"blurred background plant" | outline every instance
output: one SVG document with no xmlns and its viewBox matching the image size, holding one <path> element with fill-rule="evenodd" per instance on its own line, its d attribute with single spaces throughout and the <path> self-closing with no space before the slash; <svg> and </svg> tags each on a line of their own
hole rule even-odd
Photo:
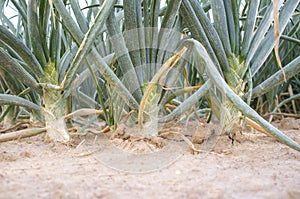
<svg viewBox="0 0 300 199">
<path fill-rule="evenodd" d="M 176 119 L 183 119 L 192 114 L 202 117 L 209 115 L 220 120 L 223 128 L 230 132 L 233 123 L 239 121 L 242 116 L 246 116 L 260 124 L 268 132 L 282 142 L 298 150 L 299 146 L 265 121 L 253 110 L 248 105 L 261 114 L 267 114 L 283 112 L 295 117 L 299 117 L 299 73 L 300 69 L 299 46 L 299 0 L 278 0 L 278 14 L 271 0 L 234 0 L 222 1 L 178 0 L 162 1 L 156 0 L 114 1 L 93 0 L 86 2 L 74 0 L 67 1 L 55 0 L 50 1 L 46 0 L 1 1 L 0 67 L 1 85 L 0 104 L 2 108 L 1 120 L 5 128 L 12 126 L 18 120 L 26 117 L 46 125 L 48 137 L 57 141 L 69 141 L 69 136 L 66 123 L 69 113 L 75 111 L 79 115 L 102 113 L 98 116 L 109 126 L 115 129 L 125 115 L 129 115 L 133 124 L 139 122 L 141 127 L 148 122 L 151 125 Z M 280 70 L 280 63 L 274 49 L 278 38 L 273 35 L 275 26 L 274 16 L 278 16 L 279 46 L 279 54 L 285 73 Z M 8 17 L 7 8 L 14 10 L 16 15 Z"/>
</svg>

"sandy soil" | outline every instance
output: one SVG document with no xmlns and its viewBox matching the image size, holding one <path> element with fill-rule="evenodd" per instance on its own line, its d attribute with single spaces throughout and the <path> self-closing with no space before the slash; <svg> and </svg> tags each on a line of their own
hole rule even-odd
<svg viewBox="0 0 300 199">
<path fill-rule="evenodd" d="M 213 139 L 213 143 L 208 141 L 194 146 L 207 150 L 212 148 L 214 152 L 193 155 L 188 144 L 176 135 L 169 135 L 167 141 L 162 149 L 152 153 L 140 154 L 131 152 L 117 147 L 106 138 L 99 136 L 96 140 L 93 134 L 80 139 L 85 141 L 78 145 L 78 139 L 74 145 L 68 145 L 45 143 L 42 135 L 0 144 L 0 198 L 273 198 L 300 198 L 300 153 L 283 145 L 264 135 L 248 128 L 242 135 L 237 136 L 233 144 L 226 134 Z M 298 141 L 300 136 L 299 121 L 290 119 L 276 124 L 288 135 Z M 191 131 L 203 131 L 208 127 L 199 128 L 194 126 L 187 128 L 177 128 L 191 140 L 196 138 L 188 136 Z"/>
</svg>

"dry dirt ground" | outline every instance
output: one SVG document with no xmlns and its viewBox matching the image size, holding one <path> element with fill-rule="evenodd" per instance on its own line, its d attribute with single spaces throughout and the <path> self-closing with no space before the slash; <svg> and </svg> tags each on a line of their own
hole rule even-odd
<svg viewBox="0 0 300 199">
<path fill-rule="evenodd" d="M 300 153 L 283 145 L 259 132 L 245 128 L 242 135 L 236 133 L 234 143 L 226 134 L 214 135 L 218 129 L 214 126 L 207 126 L 193 123 L 187 127 L 178 125 L 171 130 L 184 134 L 186 138 L 194 142 L 196 148 L 201 148 L 204 152 L 197 154 L 192 154 L 189 144 L 183 140 L 181 136 L 174 134 L 166 135 L 161 148 L 153 152 L 131 151 L 125 149 L 134 148 L 133 144 L 128 146 L 128 141 L 138 143 L 138 139 L 130 139 L 119 136 L 114 137 L 110 140 L 105 136 L 89 134 L 78 140 L 73 144 L 65 145 L 44 142 L 44 135 L 7 142 L 0 144 L 0 198 L 151 198 L 285 198 L 300 198 Z M 298 142 L 300 135 L 300 120 L 289 118 L 275 124 L 285 133 Z M 203 132 L 210 127 L 210 134 L 205 140 L 196 136 L 194 132 Z M 161 140 L 151 141 L 157 145 L 161 144 Z M 146 144 L 149 150 L 156 147 Z"/>
</svg>

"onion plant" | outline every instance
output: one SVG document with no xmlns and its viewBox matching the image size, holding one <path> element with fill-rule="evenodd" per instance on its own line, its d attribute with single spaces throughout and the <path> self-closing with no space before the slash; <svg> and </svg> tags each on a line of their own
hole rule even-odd
<svg viewBox="0 0 300 199">
<path fill-rule="evenodd" d="M 123 113 L 129 114 L 133 125 L 139 124 L 142 133 L 156 135 L 157 131 L 147 128 L 182 116 L 191 110 L 200 110 L 204 107 L 210 107 L 213 115 L 219 120 L 223 128 L 230 132 L 233 123 L 237 122 L 242 118 L 256 122 L 276 139 L 292 148 L 300 151 L 300 146 L 266 121 L 255 110 L 257 102 L 265 98 L 270 99 L 285 87 L 295 81 L 294 76 L 299 77 L 300 61 L 297 51 L 299 43 L 299 0 L 278 0 L 279 9 L 275 10 L 271 0 L 226 0 L 222 1 L 180 0 L 158 1 L 140 0 L 119 2 L 112 0 L 92 0 L 82 7 L 77 0 L 64 1 L 60 0 L 26 0 L 17 1 L 2 1 L 1 10 L 7 9 L 7 2 L 18 12 L 16 25 L 2 11 L 0 31 L 0 64 L 1 86 L 0 102 L 3 107 L 1 119 L 7 118 L 11 121 L 22 113 L 29 113 L 32 118 L 40 121 L 46 126 L 47 134 L 56 141 L 67 141 L 69 137 L 66 124 L 67 115 L 74 110 L 80 115 L 99 113 L 109 126 L 115 126 L 122 121 Z M 274 50 L 278 47 L 284 71 L 280 70 L 280 62 Z M 175 107 L 172 111 L 165 110 L 165 105 Z M 270 111 L 277 107 L 269 101 Z M 280 41 L 276 35 L 274 30 L 278 30 Z M 97 112 L 89 109 L 102 110 Z M 278 21 L 273 19 L 278 15 Z"/>
</svg>

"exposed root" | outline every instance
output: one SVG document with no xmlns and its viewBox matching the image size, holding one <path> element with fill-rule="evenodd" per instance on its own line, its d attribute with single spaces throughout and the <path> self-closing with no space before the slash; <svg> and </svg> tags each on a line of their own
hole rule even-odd
<svg viewBox="0 0 300 199">
<path fill-rule="evenodd" d="M 163 138 L 155 136 L 151 136 L 147 137 L 142 136 L 137 132 L 134 131 L 137 129 L 131 129 L 130 128 L 131 132 L 126 132 L 130 129 L 127 129 L 123 126 L 119 126 L 119 127 L 110 137 L 111 142 L 117 147 L 121 149 L 129 151 L 134 153 L 143 154 L 152 153 L 158 151 L 163 147 L 166 145 L 166 144 Z"/>
<path fill-rule="evenodd" d="M 159 136 L 162 137 L 169 135 L 167 134 L 172 134 L 179 135 L 188 145 L 191 149 L 193 154 L 204 153 L 208 153 L 216 155 L 220 155 L 219 154 L 211 151 L 207 151 L 199 149 L 196 149 L 195 145 L 186 137 L 182 134 L 178 132 L 172 131 L 168 131 L 170 132 L 165 132 L 160 134 Z"/>
<path fill-rule="evenodd" d="M 101 151 L 101 149 L 98 149 L 88 152 L 81 153 L 75 156 L 78 157 L 84 157 L 92 155 L 97 152 L 100 151 Z"/>
<path fill-rule="evenodd" d="M 73 137 L 78 136 L 84 136 L 88 134 L 88 133 L 92 133 L 92 134 L 96 135 L 104 133 L 107 133 L 111 131 L 110 127 L 108 126 L 107 126 L 101 130 L 96 129 L 92 128 L 88 128 L 83 131 L 85 132 L 79 133 L 76 131 L 81 127 L 73 127 L 69 129 L 69 132 L 74 131 L 76 132 L 69 133 L 71 134 L 69 135 Z"/>
</svg>

